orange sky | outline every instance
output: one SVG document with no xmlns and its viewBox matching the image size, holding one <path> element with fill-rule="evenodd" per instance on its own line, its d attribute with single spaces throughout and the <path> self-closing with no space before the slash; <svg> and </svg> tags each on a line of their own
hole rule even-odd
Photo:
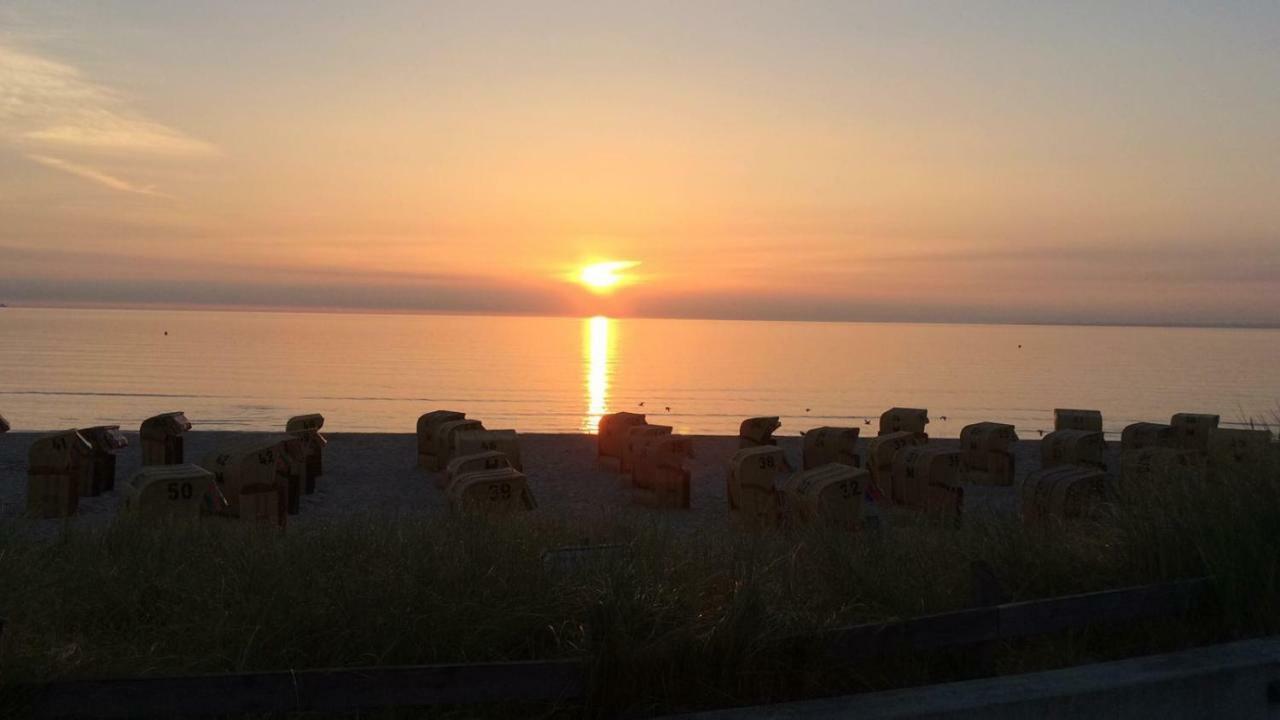
<svg viewBox="0 0 1280 720">
<path fill-rule="evenodd" d="M 749 3 L 524 4 L 382 3 L 356 14 L 343 3 L 273 3 L 263 8 L 141 2 L 8 4 L 0 12 L 0 302 L 216 305 L 442 311 L 768 318 L 1280 324 L 1280 61 L 1280 11 L 1274 7 L 1026 7 L 1018 3 L 933 4 Z M 585 262 L 633 260 L 632 283 L 609 296 L 594 295 L 568 280 Z"/>
</svg>

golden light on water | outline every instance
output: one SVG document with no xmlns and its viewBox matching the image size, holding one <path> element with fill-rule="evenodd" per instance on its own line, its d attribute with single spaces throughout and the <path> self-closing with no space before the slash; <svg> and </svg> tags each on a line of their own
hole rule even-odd
<svg viewBox="0 0 1280 720">
<path fill-rule="evenodd" d="M 590 264 L 581 269 L 578 276 L 578 281 L 591 291 L 599 293 L 610 292 L 627 279 L 620 272 L 637 265 L 637 261 L 607 261 Z"/>
<path fill-rule="evenodd" d="M 587 371 L 586 385 L 588 408 L 583 424 L 583 431 L 588 432 L 596 432 L 601 417 L 606 413 L 609 381 L 609 363 L 611 354 L 610 333 L 610 319 L 602 315 L 584 320 L 584 359 Z"/>
</svg>

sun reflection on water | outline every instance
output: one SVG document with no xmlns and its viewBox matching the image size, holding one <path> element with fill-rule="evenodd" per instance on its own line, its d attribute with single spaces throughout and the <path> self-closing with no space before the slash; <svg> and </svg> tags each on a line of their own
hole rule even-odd
<svg viewBox="0 0 1280 720">
<path fill-rule="evenodd" d="M 611 352 L 610 333 L 611 320 L 603 316 L 595 316 L 584 321 L 584 358 L 587 372 L 586 385 L 588 407 L 582 428 L 584 432 L 596 433 L 601 416 L 606 413 L 610 369 L 609 364 Z"/>
</svg>

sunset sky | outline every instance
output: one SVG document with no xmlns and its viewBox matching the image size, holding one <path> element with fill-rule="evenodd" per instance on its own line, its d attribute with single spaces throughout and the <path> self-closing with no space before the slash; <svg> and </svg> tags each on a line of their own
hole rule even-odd
<svg viewBox="0 0 1280 720">
<path fill-rule="evenodd" d="M 371 310 L 849 320 L 1004 321 L 1280 324 L 1280 3 L 770 2 L 380 2 L 65 2 L 0 0 L 0 301 L 12 304 L 204 305 Z M 616 261 L 621 285 L 607 294 L 582 286 L 584 264 Z"/>
</svg>

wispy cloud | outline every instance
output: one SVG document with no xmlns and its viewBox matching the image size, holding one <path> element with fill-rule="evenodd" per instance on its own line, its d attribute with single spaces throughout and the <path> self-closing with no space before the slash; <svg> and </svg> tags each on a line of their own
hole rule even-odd
<svg viewBox="0 0 1280 720">
<path fill-rule="evenodd" d="M 8 142 L 30 147 L 118 154 L 140 154 L 170 156 L 194 156 L 215 154 L 216 150 L 211 144 L 149 119 L 134 111 L 117 92 L 86 79 L 75 67 L 27 53 L 0 46 L 0 134 Z"/>
<path fill-rule="evenodd" d="M 12 146 L 33 161 L 117 191 L 149 196 L 171 197 L 153 185 L 139 183 L 99 168 L 105 159 L 114 169 L 131 158 L 178 159 L 212 155 L 217 153 L 215 146 L 148 118 L 135 111 L 122 95 L 85 77 L 76 67 L 0 45 L 0 143 Z"/>
<path fill-rule="evenodd" d="M 43 155 L 32 154 L 27 157 L 39 163 L 97 183 L 109 188 L 121 191 L 145 195 L 163 197 L 171 197 L 163 193 L 159 192 L 152 186 L 139 186 L 127 181 L 91 167 Z"/>
</svg>

